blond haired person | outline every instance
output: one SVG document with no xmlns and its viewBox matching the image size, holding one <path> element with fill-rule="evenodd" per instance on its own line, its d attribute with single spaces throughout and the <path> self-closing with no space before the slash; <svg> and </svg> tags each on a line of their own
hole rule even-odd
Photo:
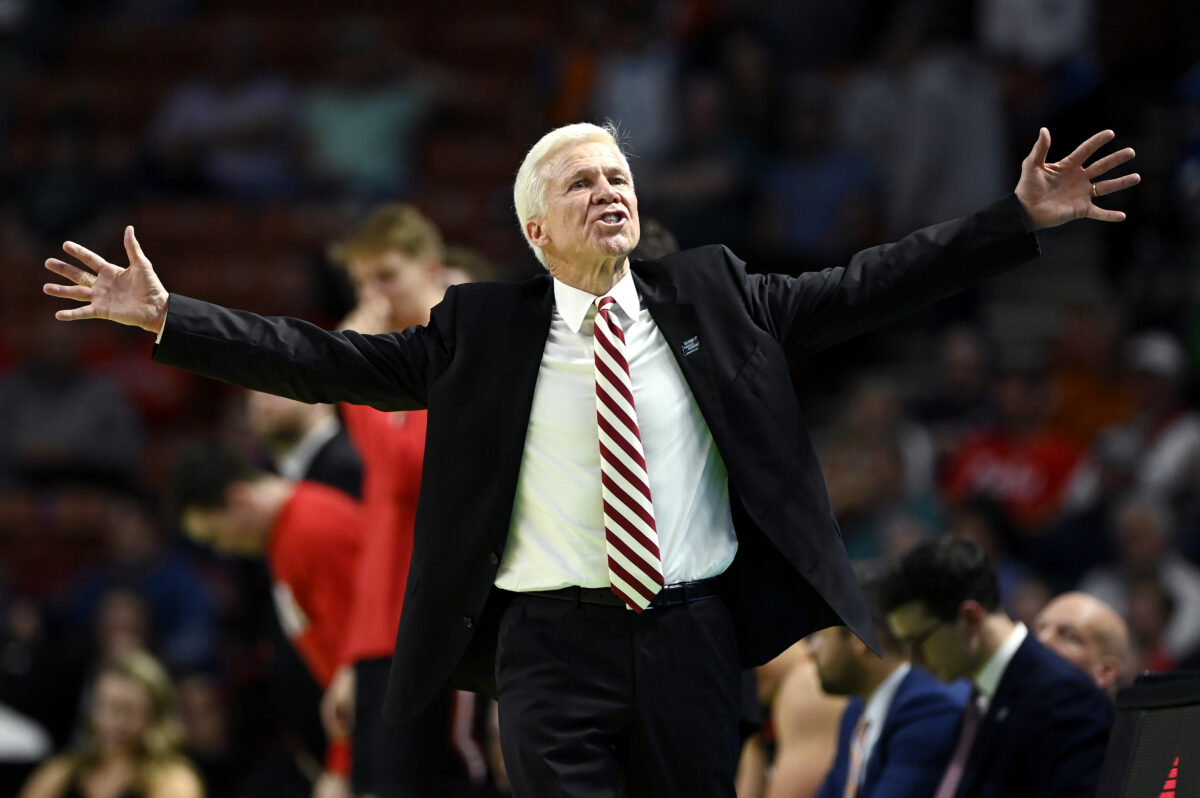
<svg viewBox="0 0 1200 798">
<path fill-rule="evenodd" d="M 174 687 L 161 665 L 150 655 L 137 650 L 104 663 L 95 678 L 85 741 L 79 750 L 51 758 L 33 773 L 18 798 L 202 798 L 204 791 L 199 777 L 180 752 L 184 730 L 175 716 Z"/>
</svg>

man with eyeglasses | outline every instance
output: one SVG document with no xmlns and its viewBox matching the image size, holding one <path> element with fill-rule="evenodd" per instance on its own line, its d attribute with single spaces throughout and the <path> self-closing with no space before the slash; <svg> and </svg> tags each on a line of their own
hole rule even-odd
<svg viewBox="0 0 1200 798">
<path fill-rule="evenodd" d="M 933 798 L 1067 797 L 1090 798 L 1094 795 L 1112 721 L 1111 704 L 1088 677 L 1039 643 L 1022 623 L 1014 622 L 1001 607 L 995 569 L 981 548 L 970 540 L 943 538 L 917 546 L 895 563 L 880 586 L 890 631 L 911 649 L 914 663 L 922 665 L 946 682 L 965 677 L 972 682 L 971 695 L 964 709 L 954 752 Z"/>
</svg>

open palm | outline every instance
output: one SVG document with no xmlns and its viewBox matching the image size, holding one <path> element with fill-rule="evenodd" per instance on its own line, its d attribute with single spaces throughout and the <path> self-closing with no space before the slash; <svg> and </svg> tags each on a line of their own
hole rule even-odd
<svg viewBox="0 0 1200 798">
<path fill-rule="evenodd" d="M 1088 218 L 1104 221 L 1122 221 L 1126 217 L 1123 212 L 1099 207 L 1094 200 L 1135 185 L 1140 181 L 1139 174 L 1133 173 L 1109 179 L 1099 179 L 1115 168 L 1131 160 L 1135 154 L 1133 148 L 1126 148 L 1097 159 L 1090 165 L 1086 163 L 1100 148 L 1115 138 L 1113 131 L 1105 130 L 1090 137 L 1063 160 L 1052 163 L 1045 162 L 1050 146 L 1050 133 L 1043 127 L 1030 154 L 1024 159 L 1016 193 L 1036 229 L 1056 226 L 1075 219 Z"/>
<path fill-rule="evenodd" d="M 133 226 L 125 229 L 124 243 L 129 263 L 127 268 L 110 263 L 88 249 L 72 242 L 64 243 L 64 251 L 84 264 L 88 269 L 52 257 L 44 263 L 47 269 L 69 280 L 72 284 L 46 283 L 43 288 L 45 294 L 86 303 L 79 307 L 56 311 L 56 318 L 65 321 L 88 319 L 104 319 L 160 333 L 165 319 L 168 295 L 136 239 Z"/>
</svg>

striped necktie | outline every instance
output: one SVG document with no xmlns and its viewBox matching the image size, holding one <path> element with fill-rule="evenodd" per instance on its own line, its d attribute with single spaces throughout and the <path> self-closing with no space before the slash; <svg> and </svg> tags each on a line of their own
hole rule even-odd
<svg viewBox="0 0 1200 798">
<path fill-rule="evenodd" d="M 614 297 L 604 296 L 598 299 L 594 330 L 594 349 L 603 510 L 610 588 L 631 609 L 641 613 L 661 590 L 664 580 L 647 470 L 639 429 L 623 333 L 613 309 Z"/>
</svg>

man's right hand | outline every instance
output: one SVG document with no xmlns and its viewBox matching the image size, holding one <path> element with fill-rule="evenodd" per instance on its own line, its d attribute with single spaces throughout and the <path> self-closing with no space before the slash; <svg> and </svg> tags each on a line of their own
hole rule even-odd
<svg viewBox="0 0 1200 798">
<path fill-rule="evenodd" d="M 84 319 L 106 319 L 161 334 L 165 321 L 169 296 L 137 242 L 132 225 L 125 229 L 124 244 L 129 262 L 128 268 L 109 263 L 98 255 L 72 241 L 64 243 L 64 251 L 84 264 L 85 268 L 54 258 L 48 259 L 45 264 L 47 269 L 69 280 L 72 284 L 46 283 L 42 290 L 48 295 L 86 303 L 80 307 L 56 311 L 55 318 L 65 321 Z"/>
</svg>

